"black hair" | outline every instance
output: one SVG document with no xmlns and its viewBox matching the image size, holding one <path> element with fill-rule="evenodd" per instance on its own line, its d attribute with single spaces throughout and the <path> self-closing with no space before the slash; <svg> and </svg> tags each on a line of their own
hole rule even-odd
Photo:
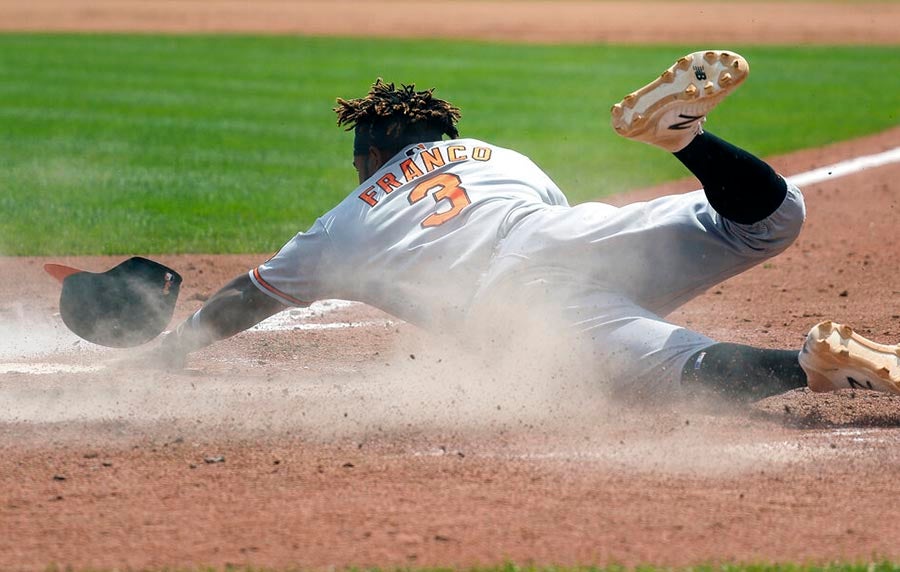
<svg viewBox="0 0 900 572">
<path fill-rule="evenodd" d="M 460 110 L 448 102 L 433 96 L 434 88 L 416 92 L 414 84 L 397 87 L 392 83 L 386 83 L 379 77 L 372 86 L 366 97 L 348 100 L 338 98 L 334 110 L 337 115 L 337 124 L 355 132 L 354 154 L 366 154 L 370 145 L 386 151 L 395 152 L 408 145 L 426 141 L 440 140 L 445 133 L 452 139 L 459 136 L 456 124 L 460 117 Z"/>
</svg>

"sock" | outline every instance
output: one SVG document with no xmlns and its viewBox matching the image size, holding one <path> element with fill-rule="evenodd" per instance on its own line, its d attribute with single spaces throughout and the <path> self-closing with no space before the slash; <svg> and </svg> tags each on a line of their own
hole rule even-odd
<svg viewBox="0 0 900 572">
<path fill-rule="evenodd" d="M 681 377 L 683 386 L 687 389 L 697 385 L 710 389 L 722 396 L 733 400 L 746 401 L 756 400 L 806 386 L 806 375 L 799 364 L 797 351 L 763 349 L 734 343 L 717 343 L 694 354 L 685 365 Z"/>
<path fill-rule="evenodd" d="M 693 139 L 688 146 L 674 154 L 700 181 L 710 204 L 716 212 L 725 218 L 741 224 L 751 224 L 761 221 L 775 212 L 785 199 L 787 188 L 785 181 L 766 163 L 753 155 L 705 131 Z"/>
</svg>

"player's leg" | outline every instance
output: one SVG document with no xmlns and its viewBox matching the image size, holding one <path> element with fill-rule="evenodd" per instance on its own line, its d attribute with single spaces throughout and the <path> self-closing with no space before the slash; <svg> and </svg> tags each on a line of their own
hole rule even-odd
<svg viewBox="0 0 900 572">
<path fill-rule="evenodd" d="M 716 343 L 698 351 L 689 358 L 682 369 L 681 379 L 683 387 L 702 386 L 729 397 L 759 398 L 807 385 L 814 391 L 820 392 L 851 388 L 878 391 L 900 395 L 900 346 L 879 344 L 863 337 L 848 326 L 825 321 L 812 328 L 801 351 L 762 349 L 738 344 Z"/>
<path fill-rule="evenodd" d="M 701 394 L 713 394 L 731 401 L 747 402 L 806 386 L 806 377 L 799 364 L 797 351 L 760 349 L 738 344 L 718 343 L 701 334 L 673 324 L 620 296 L 601 292 L 593 292 L 571 298 L 566 305 L 566 311 L 581 338 L 588 343 L 591 360 L 596 366 L 604 385 L 625 396 L 657 400 Z"/>
<path fill-rule="evenodd" d="M 680 59 L 656 80 L 627 96 L 612 108 L 612 124 L 619 134 L 672 152 L 701 182 L 704 192 L 664 198 L 641 205 L 628 205 L 618 217 L 629 227 L 620 233 L 622 245 L 647 261 L 650 267 L 646 271 L 629 269 L 630 275 L 620 284 L 635 302 L 662 316 L 711 286 L 743 271 L 783 250 L 796 238 L 806 214 L 799 189 L 788 184 L 763 160 L 702 130 L 707 114 L 746 79 L 750 67 L 742 57 L 732 52 L 706 51 L 693 53 Z"/>
<path fill-rule="evenodd" d="M 554 332 L 552 343 L 561 344 L 569 358 L 589 372 L 587 378 L 615 397 L 653 402 L 676 400 L 692 394 L 713 393 L 734 401 L 754 400 L 805 385 L 803 371 L 790 371 L 790 363 L 799 370 L 796 352 L 770 352 L 731 344 L 720 344 L 702 334 L 668 322 L 620 293 L 607 290 L 578 269 L 565 269 L 543 260 L 539 264 L 521 266 L 512 270 L 501 268 L 480 294 L 470 316 L 478 325 L 499 329 L 502 336 L 490 329 L 486 340 L 502 340 L 504 344 L 523 331 L 523 327 L 537 319 L 543 330 Z M 697 360 L 698 355 L 709 358 Z"/>
<path fill-rule="evenodd" d="M 700 181 L 709 204 L 723 218 L 744 225 L 753 225 L 773 215 L 784 202 L 788 192 L 787 186 L 769 165 L 752 155 L 702 130 L 707 114 L 747 77 L 749 67 L 744 59 L 733 53 L 709 51 L 695 53 L 681 58 L 655 81 L 628 96 L 612 109 L 613 126 L 620 135 L 660 147 L 673 153 Z M 713 343 L 686 357 L 679 379 L 684 387 L 703 386 L 732 398 L 758 398 L 806 385 L 806 378 L 793 351 L 766 350 L 737 344 Z M 704 267 L 710 268 L 708 246 L 697 241 L 695 251 L 687 250 L 685 261 L 673 258 L 685 275 L 696 280 L 696 290 L 707 287 L 710 281 L 727 277 L 734 272 L 723 272 L 733 261 L 739 271 L 747 262 L 726 252 L 712 266 L 712 274 L 700 271 L 689 257 L 699 258 Z M 664 311 L 672 308 L 677 299 L 666 300 L 665 292 L 652 292 L 638 295 L 643 302 Z M 694 289 L 665 280 L 664 284 L 683 299 Z M 683 238 L 676 243 L 673 252 L 686 252 Z M 691 223 L 691 216 L 677 216 L 669 219 Z M 696 205 L 689 205 L 688 210 L 696 210 Z"/>
<path fill-rule="evenodd" d="M 701 387 L 727 398 L 742 400 L 755 400 L 807 386 L 807 378 L 798 360 L 798 351 L 792 350 L 763 349 L 735 343 L 715 343 L 691 355 L 681 370 L 681 384 L 687 390 Z"/>
<path fill-rule="evenodd" d="M 707 201 L 715 212 L 738 229 L 771 226 L 772 221 L 791 199 L 792 189 L 766 163 L 743 150 L 703 131 L 702 127 L 708 113 L 747 78 L 750 67 L 738 54 L 718 51 L 695 52 L 680 59 L 657 79 L 626 97 L 612 108 L 612 123 L 618 134 L 671 151 L 701 181 Z M 852 387 L 900 393 L 900 348 L 878 344 L 865 339 L 847 327 L 824 322 L 812 329 L 801 352 L 790 350 L 770 350 L 735 344 L 715 343 L 699 350 L 685 361 L 681 377 L 684 386 L 703 385 L 729 396 L 760 397 L 808 384 L 813 390 L 824 391 Z M 658 294 L 643 298 L 660 311 L 673 307 Z M 686 249 L 675 247 L 671 258 L 690 272 L 692 265 L 688 258 L 681 259 L 676 255 Z M 702 288 L 712 275 L 699 271 L 696 286 Z M 747 265 L 743 257 L 735 257 L 735 270 Z M 711 265 L 714 272 L 726 267 L 727 260 Z M 689 242 L 693 240 L 689 229 L 685 234 Z M 665 204 L 660 213 L 671 211 Z M 732 272 L 724 272 L 720 278 L 726 278 Z M 710 254 L 703 251 L 701 257 L 706 259 Z M 795 212 L 802 220 L 802 209 Z"/>
<path fill-rule="evenodd" d="M 815 391 L 830 391 L 847 387 L 900 393 L 900 348 L 872 343 L 844 326 L 825 321 L 812 329 L 802 350 L 775 350 L 721 342 L 669 322 L 618 291 L 610 290 L 600 276 L 585 275 L 582 268 L 559 265 L 562 254 L 552 257 L 525 248 L 531 241 L 504 243 L 498 258 L 528 262 L 517 265 L 496 265 L 477 296 L 469 317 L 490 330 L 489 340 L 503 340 L 504 344 L 524 327 L 538 320 L 541 341 L 548 330 L 554 332 L 553 340 L 575 358 L 584 357 L 598 385 L 620 395 L 654 400 L 676 398 L 699 392 L 711 392 L 734 401 L 752 401 L 807 385 Z M 540 230 L 553 232 L 556 225 L 552 224 Z M 570 216 L 563 219 L 571 224 L 577 219 Z M 544 245 L 557 242 L 545 240 Z"/>
<path fill-rule="evenodd" d="M 699 333 L 674 325 L 625 300 L 598 293 L 568 305 L 568 310 L 578 314 L 574 324 L 581 338 L 588 342 L 592 360 L 604 385 L 616 393 L 655 400 L 711 393 L 731 401 L 748 402 L 807 386 L 814 391 L 821 392 L 849 389 L 870 390 L 900 395 L 900 346 L 883 345 L 868 340 L 846 326 L 826 321 L 813 327 L 801 351 L 758 348 L 740 344 L 715 342 Z"/>
<path fill-rule="evenodd" d="M 699 294 L 707 288 L 770 257 L 787 247 L 798 234 L 803 217 L 802 198 L 791 188 L 781 206 L 760 225 L 742 225 L 722 219 L 712 211 L 701 191 L 617 208 L 590 202 L 568 209 L 547 209 L 528 216 L 507 236 L 493 259 L 491 271 L 484 279 L 481 290 L 491 302 L 502 288 L 520 297 L 529 290 L 528 302 L 552 306 L 586 346 L 602 386 L 648 396 L 679 396 L 687 389 L 701 385 L 682 384 L 682 372 L 693 355 L 717 344 L 705 336 L 665 321 L 661 316 Z M 720 355 L 725 346 L 714 349 L 701 378 L 731 385 L 730 373 L 721 368 L 711 369 L 721 355 L 731 360 L 743 358 L 731 371 L 753 374 L 737 381 L 725 392 L 718 384 L 710 387 L 733 399 L 754 399 L 803 385 L 802 372 L 776 379 L 769 378 L 770 370 L 788 371 L 790 365 L 772 368 L 770 355 L 732 350 Z M 757 368 L 747 365 L 748 359 L 764 358 Z M 792 358 L 796 367 L 796 350 Z"/>
<path fill-rule="evenodd" d="M 823 322 L 812 328 L 801 350 L 764 349 L 740 344 L 716 342 L 701 334 L 670 323 L 619 294 L 583 288 L 569 289 L 570 295 L 563 297 L 560 306 L 578 337 L 587 344 L 591 359 L 604 385 L 616 392 L 658 399 L 710 392 L 733 401 L 752 401 L 806 386 L 818 392 L 851 388 L 884 392 L 900 395 L 900 346 L 878 344 L 863 337 L 845 325 Z M 547 283 L 554 292 L 566 292 L 560 284 Z"/>
<path fill-rule="evenodd" d="M 685 55 L 654 81 L 629 95 L 612 108 L 612 125 L 620 135 L 671 151 L 698 178 L 713 209 L 724 218 L 742 224 L 750 225 L 763 220 L 776 211 L 786 196 L 787 186 L 769 165 L 751 154 L 704 131 L 702 127 L 708 113 L 738 87 L 749 75 L 749 66 L 745 59 L 732 52 L 706 51 Z"/>
<path fill-rule="evenodd" d="M 764 220 L 773 214 L 785 200 L 788 190 L 786 182 L 765 162 L 748 152 L 709 133 L 699 133 L 684 149 L 673 153 L 701 183 L 705 196 L 714 210 L 724 218 L 745 225 L 752 225 Z"/>
<path fill-rule="evenodd" d="M 620 293 L 636 304 L 658 315 L 664 316 L 711 287 L 784 251 L 799 234 L 806 213 L 802 198 L 797 188 L 789 187 L 787 195 L 776 211 L 758 224 L 744 225 L 722 218 L 711 208 L 702 191 L 663 197 L 644 203 L 632 203 L 617 209 L 600 203 L 584 203 L 569 209 L 551 209 L 531 215 L 516 229 L 528 238 L 536 234 L 536 240 L 525 240 L 516 235 L 508 237 L 505 242 L 517 248 L 509 258 L 510 265 L 520 264 L 522 259 L 533 265 L 552 269 L 564 266 L 593 280 L 598 289 Z M 495 259 L 495 264 L 507 263 L 504 250 Z"/>
</svg>

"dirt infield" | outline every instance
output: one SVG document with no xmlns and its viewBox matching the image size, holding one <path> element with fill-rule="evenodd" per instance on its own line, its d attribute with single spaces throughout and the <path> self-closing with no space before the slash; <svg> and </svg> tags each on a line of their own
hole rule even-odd
<svg viewBox="0 0 900 572">
<path fill-rule="evenodd" d="M 256 0 L 250 3 L 231 0 L 185 0 L 160 2 L 155 0 L 35 0 L 28 2 L 0 0 L 0 30 L 114 31 L 294 33 L 299 34 L 380 37 L 459 38 L 543 42 L 726 43 L 733 46 L 742 43 L 773 43 L 882 44 L 895 45 L 899 42 L 900 2 L 811 2 L 795 1 L 707 2 L 692 0 L 664 1 L 525 1 L 431 0 L 425 5 L 407 0 Z"/>
<path fill-rule="evenodd" d="M 110 367 L 123 353 L 90 348 L 66 332 L 55 315 L 58 286 L 40 271 L 45 259 L 0 258 L 0 569 L 40 570 L 49 564 L 119 568 L 240 564 L 313 567 L 497 564 L 507 559 L 544 564 L 694 564 L 702 562 L 900 559 L 900 481 L 900 399 L 852 391 L 824 396 L 799 391 L 741 408 L 706 402 L 636 408 L 529 379 L 506 379 L 501 368 L 460 369 L 418 330 L 366 306 L 333 304 L 285 315 L 279 329 L 245 333 L 195 355 L 185 372 L 163 374 Z M 809 326 L 826 317 L 855 324 L 865 335 L 885 342 L 900 339 L 900 270 L 894 248 L 900 163 L 805 186 L 809 220 L 798 242 L 772 262 L 726 282 L 669 317 L 720 340 L 797 348 Z M 140 22 L 144 29 L 232 30 L 197 15 L 245 13 L 246 5 L 235 2 L 0 2 L 0 26 L 24 29 L 134 29 L 121 22 Z M 228 279 L 260 262 L 263 256 L 153 256 L 181 271 L 186 280 L 176 314 L 186 316 Z M 900 127 L 876 136 L 770 159 L 781 173 L 792 174 L 900 146 Z M 402 2 L 385 2 L 393 11 L 349 9 L 350 3 L 259 3 L 257 17 L 244 20 L 252 31 L 268 20 L 272 31 L 283 31 L 272 10 L 321 9 L 315 22 L 334 21 L 333 11 L 402 14 Z M 854 26 L 844 3 L 812 4 L 783 3 L 822 18 L 821 27 L 805 21 L 809 41 L 829 41 L 829 22 Z M 625 3 L 572 3 L 559 10 L 611 9 L 623 23 L 642 18 L 648 3 L 627 3 L 639 13 L 624 14 Z M 746 20 L 757 20 L 761 4 L 676 2 L 683 10 L 744 10 Z M 619 203 L 695 188 L 688 180 L 612 198 Z M 863 4 L 853 12 L 886 14 L 896 43 L 897 3 Z M 57 258 L 52 260 L 101 271 L 121 258 Z M 543 40 L 575 23 L 542 14 Z M 585 19 L 584 39 L 619 39 Z M 508 2 L 463 5 L 503 15 Z M 527 2 L 521 14 L 547 9 L 550 3 Z M 462 35 L 479 35 L 477 22 Z"/>
</svg>

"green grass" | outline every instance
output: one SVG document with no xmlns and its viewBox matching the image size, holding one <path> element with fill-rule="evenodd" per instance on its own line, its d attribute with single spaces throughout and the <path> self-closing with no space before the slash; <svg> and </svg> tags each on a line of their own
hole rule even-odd
<svg viewBox="0 0 900 572">
<path fill-rule="evenodd" d="M 544 168 L 576 203 L 686 175 L 681 165 L 660 151 L 618 138 L 608 126 L 608 106 L 695 47 L 529 46 L 452 41 L 432 42 L 275 37 L 0 34 L 0 255 L 193 252 L 272 252 L 357 186 L 351 163 L 352 135 L 334 127 L 333 98 L 362 96 L 376 76 L 431 87 L 463 109 L 461 133 L 525 152 Z M 764 156 L 876 132 L 900 122 L 900 47 L 750 47 L 734 46 L 751 60 L 752 79 L 710 118 L 709 129 Z"/>
</svg>

